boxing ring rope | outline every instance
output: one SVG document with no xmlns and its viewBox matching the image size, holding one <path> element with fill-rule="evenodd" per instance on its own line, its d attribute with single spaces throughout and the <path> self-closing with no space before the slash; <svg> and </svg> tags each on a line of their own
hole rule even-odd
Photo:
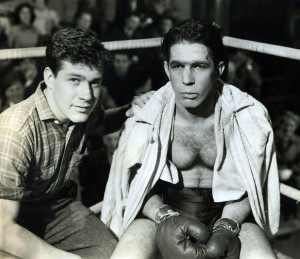
<svg viewBox="0 0 300 259">
<path fill-rule="evenodd" d="M 270 55 L 292 59 L 296 60 L 300 60 L 300 49 L 296 49 L 287 47 L 270 44 L 247 40 L 240 39 L 227 36 L 223 36 L 223 44 L 228 47 L 237 48 L 261 53 Z M 103 42 L 104 47 L 109 50 L 132 49 L 144 48 L 159 47 L 161 44 L 161 38 L 152 38 L 148 39 L 143 39 L 129 40 L 117 41 Z M 32 48 L 6 49 L 0 50 L 0 60 L 20 59 L 24 58 L 28 58 L 41 57 L 45 56 L 45 51 L 46 47 L 34 47 Z M 293 188 L 282 183 L 280 183 L 280 193 L 298 202 L 300 201 L 300 190 Z M 92 210 L 97 213 L 100 208 L 101 211 L 102 203 L 99 203 L 91 207 L 91 211 Z"/>
<path fill-rule="evenodd" d="M 234 38 L 228 36 L 224 36 L 223 41 L 224 45 L 228 47 L 237 48 L 261 53 L 281 57 L 288 58 L 296 60 L 300 60 L 300 49 L 296 49 L 287 47 L 270 44 L 247 40 Z M 117 41 L 103 42 L 104 46 L 109 50 L 132 49 L 144 48 L 159 47 L 161 43 L 161 38 L 152 38 L 148 39 L 143 39 L 131 40 Z M 27 58 L 37 57 L 41 57 L 45 56 L 45 47 L 35 47 L 31 48 L 7 49 L 0 50 L 0 60 L 18 59 Z"/>
</svg>

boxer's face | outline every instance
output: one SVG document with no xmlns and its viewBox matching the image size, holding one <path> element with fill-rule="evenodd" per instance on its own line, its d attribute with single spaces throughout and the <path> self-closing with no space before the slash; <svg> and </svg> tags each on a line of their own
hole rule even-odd
<svg viewBox="0 0 300 259">
<path fill-rule="evenodd" d="M 64 61 L 61 68 L 55 77 L 50 68 L 46 68 L 44 75 L 47 86 L 47 93 L 46 95 L 50 106 L 56 116 L 63 124 L 71 121 L 75 123 L 82 123 L 86 121 L 94 108 L 100 96 L 100 88 L 102 81 L 102 70 L 89 67 L 83 64 L 71 64 L 70 62 Z"/>
<path fill-rule="evenodd" d="M 165 62 L 165 70 L 171 82 L 176 98 L 176 104 L 184 107 L 185 108 L 197 108 L 206 98 L 212 90 L 218 77 L 218 74 L 216 69 L 209 49 L 205 45 L 198 43 L 192 43 L 184 42 L 182 43 L 178 43 L 172 46 L 170 50 L 170 56 L 169 63 Z"/>
</svg>

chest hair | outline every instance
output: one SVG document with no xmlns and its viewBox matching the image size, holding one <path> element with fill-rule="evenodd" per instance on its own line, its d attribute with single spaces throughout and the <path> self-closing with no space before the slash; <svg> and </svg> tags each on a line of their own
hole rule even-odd
<svg viewBox="0 0 300 259">
<path fill-rule="evenodd" d="M 190 169 L 196 167 L 205 167 L 209 169 L 212 169 L 215 161 L 217 152 L 216 149 L 216 144 L 214 132 L 214 125 L 212 120 L 208 123 L 196 123 L 191 125 L 185 126 L 180 126 L 175 124 L 174 133 L 174 138 L 171 147 L 170 151 L 171 160 L 175 165 L 178 169 L 185 170 Z"/>
</svg>

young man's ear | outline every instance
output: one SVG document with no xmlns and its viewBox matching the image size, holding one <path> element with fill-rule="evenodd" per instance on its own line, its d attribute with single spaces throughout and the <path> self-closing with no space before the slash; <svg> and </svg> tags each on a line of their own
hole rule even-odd
<svg viewBox="0 0 300 259">
<path fill-rule="evenodd" d="M 164 69 L 170 81 L 170 79 L 169 69 L 167 61 L 164 61 Z"/>
<path fill-rule="evenodd" d="M 220 77 L 224 71 L 225 67 L 225 63 L 222 61 L 220 61 L 217 67 L 217 73 L 218 77 Z"/>
<path fill-rule="evenodd" d="M 49 67 L 46 67 L 43 74 L 45 83 L 46 83 L 47 87 L 50 87 L 48 88 L 52 89 L 53 83 L 55 77 L 52 71 Z"/>
</svg>

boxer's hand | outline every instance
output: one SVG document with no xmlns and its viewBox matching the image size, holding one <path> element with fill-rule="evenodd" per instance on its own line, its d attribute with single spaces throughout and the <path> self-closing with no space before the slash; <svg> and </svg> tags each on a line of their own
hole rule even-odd
<svg viewBox="0 0 300 259">
<path fill-rule="evenodd" d="M 216 224 L 214 228 L 212 236 L 207 244 L 206 251 L 208 258 L 215 258 L 224 257 L 227 259 L 238 259 L 240 254 L 240 241 L 237 235 L 239 231 L 234 232 L 239 227 L 237 223 L 229 219 L 220 219 Z"/>
<path fill-rule="evenodd" d="M 205 251 L 206 243 L 209 238 L 209 232 L 207 226 L 195 219 L 190 218 L 179 215 L 169 217 L 160 222 L 156 234 L 156 242 L 162 254 L 165 259 L 205 259 L 206 257 Z"/>
<path fill-rule="evenodd" d="M 153 94 L 156 91 L 151 91 L 144 94 L 136 96 L 134 96 L 133 100 L 132 100 L 130 109 L 126 112 L 126 116 L 128 117 L 132 117 L 134 114 L 132 107 L 136 105 L 140 107 L 141 108 L 145 107 L 144 106 Z"/>
</svg>

